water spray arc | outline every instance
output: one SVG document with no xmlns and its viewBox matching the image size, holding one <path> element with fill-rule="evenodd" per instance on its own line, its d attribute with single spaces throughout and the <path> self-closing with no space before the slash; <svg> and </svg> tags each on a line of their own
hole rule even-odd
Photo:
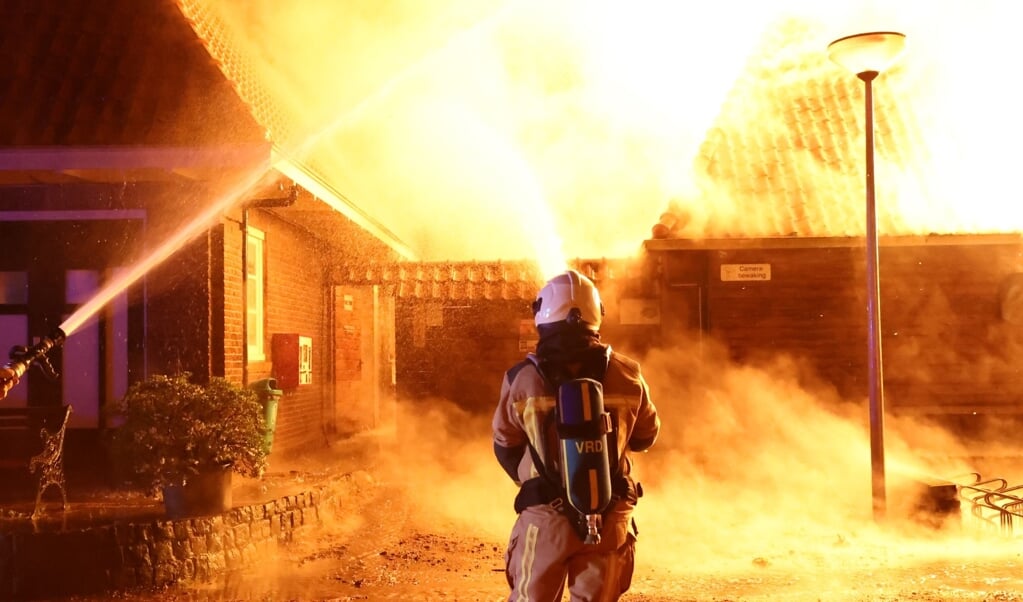
<svg viewBox="0 0 1023 602">
<path fill-rule="evenodd" d="M 188 222 L 151 252 L 118 277 L 110 281 L 85 303 L 77 308 L 59 327 L 67 335 L 71 335 L 114 297 L 162 262 L 212 224 L 226 211 L 257 186 L 262 179 L 270 170 L 269 162 L 253 167 L 250 172 L 226 192 L 222 194 L 207 208 Z"/>
<path fill-rule="evenodd" d="M 10 352 L 11 361 L 4 366 L 14 372 L 15 377 L 0 377 L 0 382 L 5 383 L 23 376 L 30 366 L 36 365 L 51 379 L 58 376 L 47 355 L 51 350 L 64 344 L 65 339 L 76 331 L 92 316 L 105 306 L 115 296 L 162 262 L 206 228 L 240 199 L 251 192 L 271 169 L 267 163 L 255 167 L 232 188 L 218 198 L 213 204 L 190 221 L 127 271 L 107 283 L 91 298 L 75 310 L 60 326 L 31 347 L 16 346 Z M 293 203 L 297 195 L 297 187 L 291 186 L 284 204 Z M 252 201 L 256 206 L 264 206 L 270 203 L 266 198 Z"/>
</svg>

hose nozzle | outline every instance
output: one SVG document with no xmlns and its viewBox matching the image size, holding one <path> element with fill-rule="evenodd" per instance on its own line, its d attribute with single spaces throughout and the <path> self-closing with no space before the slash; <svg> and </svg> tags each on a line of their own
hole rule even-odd
<svg viewBox="0 0 1023 602">
<path fill-rule="evenodd" d="M 66 335 L 62 329 L 56 328 L 47 336 L 41 338 L 39 342 L 30 347 L 18 346 L 12 347 L 9 353 L 10 360 L 4 367 L 12 370 L 18 378 L 24 375 L 31 365 L 35 364 L 49 378 L 55 378 L 59 375 L 53 367 L 47 354 L 54 348 L 63 345 Z"/>
</svg>

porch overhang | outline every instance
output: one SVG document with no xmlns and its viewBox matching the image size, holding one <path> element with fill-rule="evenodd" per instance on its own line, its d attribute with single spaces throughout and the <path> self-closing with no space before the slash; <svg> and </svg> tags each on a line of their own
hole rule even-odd
<svg viewBox="0 0 1023 602">
<path fill-rule="evenodd" d="M 108 183 L 154 181 L 196 181 L 217 180 L 234 173 L 260 168 L 269 169 L 272 145 L 267 143 L 208 147 L 42 147 L 0 148 L 0 185 L 54 184 L 83 182 Z"/>
</svg>

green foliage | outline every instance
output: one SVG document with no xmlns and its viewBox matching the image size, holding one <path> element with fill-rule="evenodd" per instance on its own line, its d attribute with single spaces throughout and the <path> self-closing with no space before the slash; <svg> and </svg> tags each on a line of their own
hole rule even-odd
<svg viewBox="0 0 1023 602">
<path fill-rule="evenodd" d="M 267 454 L 264 444 L 265 422 L 262 404 L 254 391 L 238 386 L 223 378 L 215 377 L 206 386 L 192 383 L 187 372 L 176 376 L 155 375 L 146 380 L 134 383 L 117 405 L 114 415 L 120 425 L 110 431 L 110 445 L 115 461 L 121 462 L 138 483 L 156 489 L 168 485 L 178 485 L 209 468 L 231 464 L 235 472 L 247 476 L 258 476 L 266 466 Z"/>
</svg>

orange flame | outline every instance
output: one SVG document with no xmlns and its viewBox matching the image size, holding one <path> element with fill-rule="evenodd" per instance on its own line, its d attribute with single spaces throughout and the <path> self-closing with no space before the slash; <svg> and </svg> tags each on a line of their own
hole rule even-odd
<svg viewBox="0 0 1023 602">
<path fill-rule="evenodd" d="M 829 41 L 860 31 L 894 30 L 906 33 L 909 51 L 901 63 L 879 79 L 877 94 L 899 114 L 915 122 L 906 155 L 897 160 L 880 151 L 878 161 L 879 212 L 908 233 L 1023 230 L 1023 212 L 1006 209 L 1006 193 L 1014 188 L 1012 154 L 996 152 L 1023 134 L 1021 93 L 994 65 L 1014 53 L 1009 0 L 966 3 L 877 2 L 866 0 L 838 5 L 807 0 L 760 3 L 728 0 L 700 5 L 654 0 L 623 5 L 603 2 L 471 2 L 452 0 L 362 14 L 350 3 L 309 2 L 297 7 L 235 1 L 192 0 L 181 3 L 230 77 L 259 86 L 238 86 L 258 115 L 289 117 L 263 120 L 280 148 L 298 148 L 306 141 L 290 123 L 317 140 L 307 152 L 320 177 L 353 204 L 393 231 L 423 259 L 517 259 L 531 252 L 525 243 L 539 228 L 557 232 L 565 256 L 631 256 L 672 198 L 682 199 L 692 217 L 688 234 L 762 235 L 777 209 L 700 181 L 692 165 L 730 93 L 741 85 L 752 62 L 780 66 L 824 58 Z M 808 163 L 789 166 L 802 172 L 806 191 L 847 181 L 850 189 L 860 186 L 858 154 L 839 173 Z M 862 231 L 862 212 L 851 192 L 847 204 L 822 219 L 831 233 Z M 765 56 L 760 43 L 788 18 L 804 24 L 803 46 L 776 42 L 777 55 Z M 755 126 L 770 97 L 742 97 L 747 122 Z M 846 106 L 848 127 L 836 135 L 853 136 L 862 114 Z M 452 231 L 491 233 L 464 241 Z M 771 136 L 799 136 L 781 128 Z M 525 198 L 525 211 L 511 210 Z M 799 77 L 797 67 L 784 77 Z"/>
</svg>

